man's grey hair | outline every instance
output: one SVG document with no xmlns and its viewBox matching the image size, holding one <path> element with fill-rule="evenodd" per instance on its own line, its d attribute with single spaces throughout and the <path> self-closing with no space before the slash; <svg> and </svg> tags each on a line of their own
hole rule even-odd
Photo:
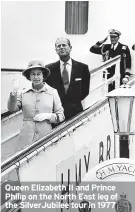
<svg viewBox="0 0 135 212">
<path fill-rule="evenodd" d="M 56 42 L 60 39 L 66 39 L 69 46 L 71 47 L 71 43 L 69 39 L 62 37 L 61 37 L 57 39 L 55 43 L 55 48 L 56 46 Z"/>
</svg>

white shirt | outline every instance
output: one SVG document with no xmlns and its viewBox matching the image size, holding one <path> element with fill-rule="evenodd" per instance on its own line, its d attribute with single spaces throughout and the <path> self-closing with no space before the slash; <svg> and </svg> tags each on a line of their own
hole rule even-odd
<svg viewBox="0 0 135 212">
<path fill-rule="evenodd" d="M 114 46 L 114 51 L 117 47 L 118 45 L 118 41 Z M 113 49 L 113 43 L 111 46 L 111 49 Z"/>
<path fill-rule="evenodd" d="M 72 66 L 72 62 L 71 57 L 66 63 L 66 70 L 67 68 L 69 79 L 69 84 L 70 82 L 71 74 Z M 66 62 L 64 62 L 60 60 L 60 65 L 61 77 L 62 75 L 62 74 L 64 68 L 64 63 Z"/>
</svg>

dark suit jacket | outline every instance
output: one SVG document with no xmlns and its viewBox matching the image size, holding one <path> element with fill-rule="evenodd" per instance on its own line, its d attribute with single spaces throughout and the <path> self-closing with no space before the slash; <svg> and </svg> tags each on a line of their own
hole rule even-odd
<svg viewBox="0 0 135 212">
<path fill-rule="evenodd" d="M 92 53 L 99 54 L 106 53 L 104 52 L 108 51 L 108 59 L 113 58 L 119 55 L 121 55 L 120 69 L 121 79 L 126 76 L 125 75 L 125 74 L 130 75 L 130 71 L 127 71 L 126 73 L 126 69 L 131 69 L 131 57 L 130 52 L 128 46 L 124 45 L 125 44 L 118 43 L 118 45 L 116 49 L 115 50 L 111 49 L 111 44 L 103 44 L 102 47 L 98 41 L 95 45 L 90 48 L 90 50 Z M 110 75 L 111 78 L 114 75 L 115 71 L 115 66 L 112 66 L 112 67 L 108 69 L 108 71 Z"/>
<path fill-rule="evenodd" d="M 135 43 L 132 47 L 133 50 L 135 50 Z"/>
<path fill-rule="evenodd" d="M 74 116 L 83 110 L 81 102 L 89 93 L 90 73 L 88 67 L 88 65 L 72 60 L 72 68 L 71 73 L 70 84 L 66 95 L 61 75 L 60 66 L 60 61 L 58 61 L 54 63 L 46 65 L 46 67 L 50 69 L 51 73 L 49 77 L 47 78 L 46 82 L 51 86 L 55 88 L 58 92 L 61 99 L 61 100 L 64 110 L 66 120 Z"/>
</svg>

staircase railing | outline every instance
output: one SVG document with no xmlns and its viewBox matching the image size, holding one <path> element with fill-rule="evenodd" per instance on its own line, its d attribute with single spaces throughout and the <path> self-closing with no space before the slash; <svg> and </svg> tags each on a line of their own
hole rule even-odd
<svg viewBox="0 0 135 212">
<path fill-rule="evenodd" d="M 83 103 L 84 107 L 84 108 L 88 108 L 91 105 L 96 102 L 107 94 L 108 90 L 108 85 L 113 82 L 115 81 L 115 88 L 118 88 L 120 85 L 120 64 L 121 56 L 117 56 L 114 58 L 110 59 L 107 61 L 102 63 L 102 64 L 95 68 L 91 70 L 90 71 L 91 75 L 90 88 L 89 96 L 85 99 Z M 114 76 L 108 79 L 107 78 L 107 73 L 108 75 L 107 69 L 115 64 L 115 72 Z M 103 72 L 104 74 L 104 79 L 103 76 Z"/>
</svg>

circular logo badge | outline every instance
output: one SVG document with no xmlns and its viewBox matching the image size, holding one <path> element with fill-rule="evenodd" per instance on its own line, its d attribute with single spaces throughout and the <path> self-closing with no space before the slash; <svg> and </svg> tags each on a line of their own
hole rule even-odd
<svg viewBox="0 0 135 212">
<path fill-rule="evenodd" d="M 126 199 L 126 194 L 122 194 L 121 196 L 120 194 L 120 200 L 117 201 L 115 205 L 115 208 L 116 212 L 131 212 L 132 208 L 132 206 L 130 202 Z"/>
</svg>

